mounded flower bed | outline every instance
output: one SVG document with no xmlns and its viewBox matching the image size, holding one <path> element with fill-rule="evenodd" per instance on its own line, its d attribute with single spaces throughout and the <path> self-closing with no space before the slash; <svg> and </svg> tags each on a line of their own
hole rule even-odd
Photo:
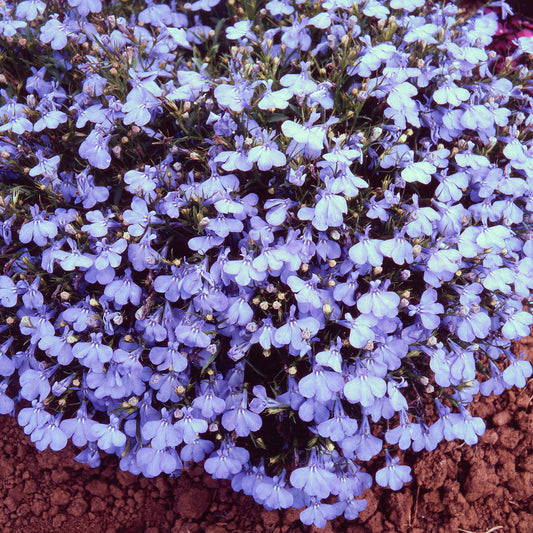
<svg viewBox="0 0 533 533">
<path fill-rule="evenodd" d="M 397 462 L 396 450 L 434 450 L 442 440 L 476 443 L 486 424 L 467 409 L 475 393 L 498 394 L 531 376 L 531 365 L 511 353 L 511 342 L 528 335 L 533 319 L 526 306 L 533 286 L 533 245 L 530 69 L 507 62 L 497 70 L 495 53 L 486 49 L 497 29 L 496 12 L 460 18 L 454 5 L 440 7 L 419 1 L 229 2 L 214 0 L 167 4 L 86 1 L 44 2 L 32 0 L 5 5 L 0 23 L 3 86 L 0 107 L 2 271 L 0 278 L 0 412 L 14 414 L 38 449 L 62 449 L 69 439 L 82 449 L 76 459 L 95 467 L 102 451 L 120 456 L 121 469 L 148 477 L 179 473 L 185 462 L 201 462 L 214 478 L 225 479 L 269 509 L 303 507 L 301 521 L 321 527 L 338 515 L 353 520 L 366 505 L 359 497 L 374 481 L 360 467 L 380 453 L 384 463 L 374 480 L 397 491 L 411 479 L 410 468 Z M 520 37 L 514 57 L 527 63 L 533 51 L 532 38 Z"/>
</svg>

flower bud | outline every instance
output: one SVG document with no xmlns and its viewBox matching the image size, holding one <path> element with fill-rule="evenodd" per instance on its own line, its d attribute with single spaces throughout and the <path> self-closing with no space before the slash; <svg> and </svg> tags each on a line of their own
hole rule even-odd
<svg viewBox="0 0 533 533">
<path fill-rule="evenodd" d="M 75 236 L 77 233 L 76 229 L 73 227 L 71 223 L 70 223 L 65 226 L 65 231 L 67 234 Z"/>
<path fill-rule="evenodd" d="M 246 330 L 251 333 L 253 333 L 257 331 L 258 327 L 257 323 L 253 322 L 249 322 L 246 326 Z"/>
<path fill-rule="evenodd" d="M 36 327 L 32 324 L 31 319 L 30 317 L 26 315 L 27 316 L 23 316 L 21 320 L 21 325 L 25 326 L 26 327 L 32 328 Z"/>
<path fill-rule="evenodd" d="M 267 293 L 272 294 L 276 292 L 277 290 L 275 286 L 271 283 L 269 283 L 266 287 L 265 289 Z"/>
<path fill-rule="evenodd" d="M 403 281 L 405 281 L 410 278 L 411 274 L 410 270 L 405 269 L 400 272 L 400 279 Z"/>
<path fill-rule="evenodd" d="M 138 404 L 139 400 L 136 396 L 131 396 L 133 397 L 129 398 L 128 402 L 127 402 L 130 407 L 134 407 Z"/>
<path fill-rule="evenodd" d="M 340 239 L 341 235 L 339 231 L 335 229 L 330 232 L 331 239 L 336 240 L 336 241 Z"/>
<path fill-rule="evenodd" d="M 113 153 L 116 158 L 119 159 L 121 154 L 121 149 L 122 149 L 120 145 L 117 145 L 113 147 L 112 150 Z"/>
</svg>

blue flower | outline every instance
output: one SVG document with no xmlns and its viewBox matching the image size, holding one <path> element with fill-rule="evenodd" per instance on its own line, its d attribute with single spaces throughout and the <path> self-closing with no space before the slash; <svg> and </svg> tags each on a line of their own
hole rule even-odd
<svg viewBox="0 0 533 533">
<path fill-rule="evenodd" d="M 140 236 L 144 234 L 148 226 L 161 223 L 161 219 L 157 217 L 155 211 L 149 211 L 145 200 L 137 196 L 134 196 L 131 203 L 132 210 L 126 210 L 123 215 L 124 220 L 128 227 L 128 233 L 133 236 Z"/>
<path fill-rule="evenodd" d="M 0 304 L 4 307 L 10 308 L 16 306 L 18 299 L 18 292 L 17 287 L 10 277 L 4 275 L 0 275 Z"/>
<path fill-rule="evenodd" d="M 396 491 L 401 489 L 404 483 L 409 483 L 412 479 L 409 466 L 403 465 L 399 465 L 399 456 L 393 459 L 387 450 L 385 452 L 386 466 L 376 472 L 376 476 L 375 477 L 377 484 L 383 487 L 390 486 L 391 489 Z"/>
<path fill-rule="evenodd" d="M 156 267 L 160 258 L 159 253 L 151 247 L 151 243 L 156 239 L 156 235 L 152 234 L 148 230 L 137 243 L 131 243 L 128 247 L 128 259 L 130 260 L 134 270 L 141 272 L 147 269 L 152 269 Z"/>
<path fill-rule="evenodd" d="M 244 465 L 248 463 L 249 459 L 249 453 L 243 448 L 238 447 L 226 441 L 224 441 L 219 449 L 215 450 L 204 463 L 205 470 L 215 479 L 229 479 L 243 469 Z"/>
<path fill-rule="evenodd" d="M 522 388 L 526 386 L 526 378 L 528 378 L 532 375 L 533 371 L 531 364 L 527 361 L 523 360 L 524 354 L 523 351 L 518 358 L 511 353 L 507 353 L 507 356 L 511 364 L 503 371 L 503 380 L 508 387 L 516 386 Z"/>
<path fill-rule="evenodd" d="M 102 373 L 104 363 L 109 362 L 113 356 L 113 349 L 109 346 L 102 343 L 103 333 L 90 333 L 91 342 L 78 342 L 72 347 L 73 355 L 85 366 L 97 373 Z"/>
<path fill-rule="evenodd" d="M 87 272 L 85 276 L 86 280 L 92 283 L 97 281 L 105 286 L 115 278 L 115 270 L 122 262 L 122 254 L 125 250 L 128 242 L 124 239 L 119 239 L 112 244 L 108 244 L 105 238 L 98 241 L 95 246 L 97 254 L 92 265 Z M 86 267 L 89 261 L 84 261 Z"/>
<path fill-rule="evenodd" d="M 200 389 L 202 393 L 197 395 L 192 404 L 194 408 L 199 410 L 205 419 L 209 419 L 224 412 L 226 405 L 224 399 L 218 396 L 214 389 L 214 387 L 209 383 L 202 382 L 202 385 Z"/>
<path fill-rule="evenodd" d="M 402 409 L 399 414 L 400 420 L 400 425 L 392 429 L 388 429 L 385 435 L 386 441 L 390 444 L 397 444 L 401 450 L 405 450 L 410 447 L 413 436 L 415 426 L 410 421 L 406 411 Z"/>
<path fill-rule="evenodd" d="M 0 381 L 0 414 L 7 414 L 11 416 L 15 416 L 15 403 L 6 393 L 8 387 L 10 383 L 9 379 L 4 379 Z"/>
<path fill-rule="evenodd" d="M 332 189 L 334 181 L 330 179 L 326 181 L 326 189 L 319 189 L 319 198 L 315 206 L 312 221 L 313 226 L 320 231 L 324 231 L 331 227 L 341 227 L 344 221 L 344 216 L 348 211 L 346 199 L 342 196 L 333 193 Z"/>
<path fill-rule="evenodd" d="M 496 366 L 492 360 L 490 360 L 489 363 L 491 374 L 491 378 L 481 383 L 479 387 L 481 394 L 485 396 L 490 396 L 493 392 L 495 395 L 499 395 L 503 393 L 507 386 L 503 379 L 503 372 Z"/>
<path fill-rule="evenodd" d="M 192 407 L 183 407 L 180 411 L 176 412 L 180 417 L 174 426 L 181 431 L 183 435 L 183 441 L 188 444 L 195 442 L 199 435 L 207 431 L 208 427 L 207 421 L 202 418 L 196 418 L 196 410 Z"/>
<path fill-rule="evenodd" d="M 293 97 L 293 92 L 286 88 L 274 91 L 272 91 L 273 80 L 270 79 L 260 82 L 266 86 L 265 92 L 261 96 L 261 98 L 257 104 L 259 108 L 263 110 L 272 109 L 286 109 L 289 104 L 289 100 Z"/>
<path fill-rule="evenodd" d="M 311 373 L 301 379 L 298 384 L 299 391 L 305 398 L 314 398 L 320 402 L 326 402 L 335 397 L 337 393 L 344 387 L 344 378 L 336 372 L 326 371 L 319 365 L 314 365 Z"/>
<path fill-rule="evenodd" d="M 63 449 L 67 443 L 67 437 L 60 427 L 60 422 L 62 415 L 61 413 L 54 417 L 50 417 L 44 425 L 36 428 L 31 432 L 30 440 L 35 443 L 36 448 L 40 451 L 45 450 L 49 445 L 52 450 L 57 451 Z"/>
<path fill-rule="evenodd" d="M 82 446 L 92 439 L 92 427 L 97 423 L 88 416 L 87 408 L 87 404 L 84 400 L 81 405 L 76 414 L 76 418 L 70 419 L 62 419 L 60 423 L 60 427 L 63 432 L 68 438 L 72 438 L 72 442 L 77 446 Z"/>
<path fill-rule="evenodd" d="M 390 280 L 386 280 L 382 285 L 380 281 L 371 281 L 370 286 L 370 291 L 362 295 L 357 301 L 357 306 L 360 312 L 367 315 L 371 314 L 377 318 L 382 318 L 387 317 L 392 318 L 396 316 L 398 312 L 398 306 L 400 302 L 400 297 L 395 293 L 387 290 L 390 285 Z"/>
<path fill-rule="evenodd" d="M 8 351 L 14 339 L 11 336 L 9 339 L 0 345 L 0 375 L 5 377 L 10 376 L 14 373 L 15 369 L 15 364 L 12 360 L 7 354 Z"/>
<path fill-rule="evenodd" d="M 101 126 L 96 126 L 79 147 L 78 151 L 80 156 L 88 161 L 93 166 L 99 169 L 107 169 L 111 163 L 111 156 L 108 149 L 108 144 L 110 140 L 111 136 L 104 131 Z"/>
<path fill-rule="evenodd" d="M 58 230 L 56 225 L 52 222 L 45 219 L 45 214 L 40 212 L 38 205 L 30 206 L 31 216 L 32 220 L 22 225 L 19 231 L 19 238 L 22 243 L 28 243 L 32 241 L 39 246 L 44 246 L 48 241 L 48 239 L 53 239 L 57 234 Z"/>
<path fill-rule="evenodd" d="M 138 126 L 144 126 L 150 122 L 151 118 L 151 112 L 157 108 L 161 102 L 147 91 L 140 91 L 134 89 L 128 93 L 126 103 L 122 105 L 122 112 L 126 114 L 123 120 L 124 124 L 127 125 L 134 124 Z"/>
<path fill-rule="evenodd" d="M 53 50 L 62 50 L 67 44 L 68 38 L 71 34 L 71 32 L 68 28 L 69 19 L 67 17 L 64 22 L 59 22 L 57 14 L 53 14 L 41 28 L 40 40 L 44 43 L 49 43 Z"/>
<path fill-rule="evenodd" d="M 44 408 L 44 404 L 37 400 L 32 400 L 32 406 L 24 408 L 19 412 L 17 418 L 19 425 L 23 427 L 24 432 L 27 436 L 37 428 L 43 427 L 51 420 L 52 416 Z"/>
<path fill-rule="evenodd" d="M 157 195 L 154 190 L 161 184 L 160 176 L 159 178 L 160 169 L 145 164 L 143 171 L 131 170 L 124 174 L 124 180 L 127 185 L 126 190 L 131 193 L 144 198 L 146 201 L 150 200 L 152 201 L 156 199 Z M 134 211 L 142 211 L 144 215 L 147 211 L 140 205 L 132 205 Z M 150 220 L 150 224 L 159 223 L 162 221 L 154 217 Z M 156 213 L 150 212 L 150 216 Z"/>
<path fill-rule="evenodd" d="M 25 0 L 17 5 L 15 15 L 19 18 L 23 19 L 27 21 L 31 21 L 43 14 L 46 8 L 46 3 L 40 0 Z"/>
<path fill-rule="evenodd" d="M 286 474 L 285 469 L 281 474 L 281 475 L 270 478 L 265 477 L 258 483 L 254 493 L 262 500 L 262 505 L 267 509 L 289 509 L 293 504 L 294 498 L 290 490 L 286 488 L 285 476 Z"/>
<path fill-rule="evenodd" d="M 310 119 L 303 125 L 291 120 L 284 121 L 282 125 L 282 132 L 288 137 L 292 138 L 300 145 L 312 151 L 322 151 L 326 140 L 326 132 L 321 125 L 313 126 L 319 117 L 319 113 L 312 113 Z M 314 90 L 316 85 L 313 81 L 312 90 Z M 281 81 L 283 85 L 283 77 Z M 288 74 L 285 76 L 292 76 Z"/>
<path fill-rule="evenodd" d="M 410 164 L 401 171 L 401 176 L 407 183 L 418 182 L 424 184 L 428 184 L 431 182 L 432 176 L 436 171 L 436 167 L 432 164 L 425 161 L 415 162 Z"/>
<path fill-rule="evenodd" d="M 368 407 L 372 405 L 375 398 L 380 398 L 385 395 L 387 388 L 386 382 L 382 378 L 375 375 L 369 370 L 368 366 L 357 361 L 356 365 L 355 372 L 344 386 L 344 394 L 347 400 L 351 403 L 360 403 L 363 407 Z"/>
<path fill-rule="evenodd" d="M 370 225 L 365 229 L 365 233 L 364 235 L 357 233 L 356 236 L 359 241 L 349 249 L 349 255 L 351 260 L 355 263 L 361 265 L 367 263 L 371 264 L 373 266 L 380 266 L 383 262 L 383 254 L 380 248 L 382 242 L 378 239 L 373 239 L 369 238 L 369 233 L 372 229 Z"/>
<path fill-rule="evenodd" d="M 97 468 L 100 464 L 100 457 L 98 451 L 98 447 L 95 442 L 90 442 L 87 447 L 83 450 L 76 456 L 73 458 L 78 462 L 85 463 L 92 468 Z"/>
<path fill-rule="evenodd" d="M 80 15 L 83 17 L 87 16 L 90 12 L 95 13 L 99 13 L 102 8 L 102 4 L 101 0 L 68 0 L 69 6 L 76 7 Z"/>
<path fill-rule="evenodd" d="M 326 468 L 322 456 L 317 455 L 317 451 L 314 447 L 311 451 L 307 466 L 295 469 L 291 474 L 290 478 L 291 484 L 295 487 L 303 490 L 307 494 L 321 499 L 329 497 L 332 488 L 336 482 L 336 478 L 335 474 Z"/>
<path fill-rule="evenodd" d="M 50 379 L 57 369 L 59 365 L 53 365 L 45 370 L 41 369 L 37 370 L 29 368 L 20 373 L 19 381 L 21 388 L 20 392 L 21 396 L 27 400 L 33 400 L 39 396 L 39 401 L 44 402 L 51 390 Z"/>
<path fill-rule="evenodd" d="M 157 449 L 150 447 L 143 447 L 138 450 L 136 456 L 137 464 L 140 470 L 146 477 L 151 478 L 156 477 L 162 473 L 172 474 L 181 469 L 182 465 L 181 461 L 175 449 L 171 448 L 163 449 Z"/>
<path fill-rule="evenodd" d="M 441 442 L 444 437 L 448 441 L 453 441 L 456 437 L 454 430 L 454 425 L 455 421 L 450 408 L 443 405 L 438 399 L 434 399 L 439 417 L 435 423 L 430 426 L 430 430 L 436 442 Z"/>
<path fill-rule="evenodd" d="M 301 304 L 307 304 L 313 308 L 322 308 L 321 291 L 316 287 L 320 280 L 316 274 L 313 274 L 310 280 L 305 281 L 297 276 L 289 276 L 287 279 L 287 283 L 295 295 L 297 301 Z"/>
<path fill-rule="evenodd" d="M 81 202 L 84 208 L 89 209 L 93 207 L 97 204 L 106 201 L 109 196 L 109 192 L 107 188 L 102 186 L 97 186 L 94 181 L 94 177 L 89 172 L 89 167 L 87 167 L 75 177 L 76 181 L 76 194 L 75 203 Z"/>
<path fill-rule="evenodd" d="M 342 361 L 342 356 L 340 352 L 342 345 L 342 340 L 338 337 L 335 344 L 331 344 L 328 349 L 320 352 L 316 354 L 316 363 L 320 365 L 330 367 L 336 372 L 340 373 L 342 371 L 341 367 Z"/>
<path fill-rule="evenodd" d="M 106 214 L 100 211 L 90 211 L 86 213 L 86 218 L 90 223 L 82 226 L 81 230 L 86 232 L 91 236 L 95 238 L 105 237 L 108 233 L 109 229 L 119 227 L 118 223 L 111 220 L 115 215 L 108 209 Z"/>
<path fill-rule="evenodd" d="M 380 250 L 383 255 L 392 258 L 395 263 L 399 265 L 406 263 L 411 264 L 413 261 L 413 247 L 404 237 L 405 230 L 400 231 L 394 228 L 394 238 L 382 241 L 380 246 Z"/>
<path fill-rule="evenodd" d="M 163 450 L 168 447 L 174 447 L 180 444 L 183 440 L 183 430 L 172 423 L 172 412 L 163 407 L 161 411 L 161 419 L 146 421 L 141 428 L 141 435 L 145 440 L 150 442 L 151 447 L 156 450 Z"/>
<path fill-rule="evenodd" d="M 197 437 L 193 442 L 185 444 L 181 450 L 180 455 L 182 461 L 193 461 L 197 463 L 203 461 L 206 455 L 211 453 L 214 449 L 214 445 L 211 441 L 207 440 L 200 439 Z"/>
<path fill-rule="evenodd" d="M 244 140 L 243 136 L 237 135 L 235 138 L 235 150 L 222 151 L 215 157 L 214 161 L 217 163 L 221 163 L 221 167 L 226 171 L 232 171 L 239 170 L 246 172 L 253 168 L 253 164 L 244 152 L 243 146 Z"/>
<path fill-rule="evenodd" d="M 134 305 L 139 305 L 141 300 L 142 293 L 142 289 L 133 282 L 130 269 L 126 269 L 124 278 L 116 279 L 105 287 L 104 294 L 115 301 L 118 305 L 122 306 L 130 302 Z"/>
<path fill-rule="evenodd" d="M 466 342 L 471 342 L 476 339 L 481 339 L 486 338 L 489 334 L 491 321 L 489 315 L 485 310 L 481 310 L 478 306 L 472 306 L 472 308 L 461 308 L 461 312 L 457 329 L 457 334 L 460 339 Z"/>
<path fill-rule="evenodd" d="M 232 84 L 221 84 L 216 87 L 214 91 L 214 95 L 219 105 L 223 108 L 228 108 L 235 112 L 240 113 L 248 106 L 253 95 L 253 89 L 250 85 L 250 83 L 239 78 L 237 78 L 234 85 Z"/>
<path fill-rule="evenodd" d="M 355 454 L 358 459 L 362 461 L 367 461 L 378 454 L 381 450 L 383 446 L 383 441 L 379 438 L 371 435 L 369 422 L 367 416 L 363 416 L 359 429 L 354 436 L 347 437 L 342 440 L 340 444 L 344 455 L 351 458 Z"/>
<path fill-rule="evenodd" d="M 358 429 L 358 425 L 356 420 L 347 416 L 339 399 L 338 398 L 335 402 L 333 417 L 319 424 L 317 428 L 319 435 L 325 438 L 328 438 L 335 442 L 341 441 L 347 437 L 353 436 Z"/>
<path fill-rule="evenodd" d="M 239 437 L 249 436 L 250 432 L 258 431 L 262 425 L 262 420 L 260 416 L 253 412 L 247 409 L 247 393 L 243 392 L 240 404 L 234 408 L 223 413 L 222 418 L 222 424 L 225 429 L 229 431 L 235 431 Z"/>
<path fill-rule="evenodd" d="M 423 293 L 420 299 L 420 303 L 417 305 L 408 305 L 409 316 L 417 315 L 425 328 L 432 330 L 436 329 L 440 323 L 440 319 L 438 315 L 444 313 L 444 308 L 441 304 L 437 302 L 437 292 L 433 289 L 426 289 Z"/>
<path fill-rule="evenodd" d="M 300 513 L 300 519 L 304 524 L 309 525 L 313 524 L 315 526 L 319 529 L 325 527 L 328 520 L 332 520 L 342 513 L 343 506 L 341 503 L 329 504 L 323 503 L 316 499 L 312 499 L 310 505 Z"/>
<path fill-rule="evenodd" d="M 345 319 L 339 323 L 350 329 L 349 340 L 350 345 L 355 348 L 364 348 L 367 344 L 375 339 L 375 334 L 372 328 L 378 324 L 378 319 L 373 315 L 365 314 L 361 315 L 354 319 L 350 313 L 345 313 Z"/>
<path fill-rule="evenodd" d="M 110 420 L 108 424 L 104 424 L 96 422 L 90 429 L 91 436 L 91 440 L 97 440 L 98 447 L 105 452 L 112 453 L 118 449 L 120 449 L 126 444 L 126 436 L 119 428 L 120 420 L 115 414 L 110 414 Z"/>
<path fill-rule="evenodd" d="M 484 433 L 486 427 L 484 421 L 479 417 L 472 417 L 468 411 L 461 405 L 459 405 L 460 413 L 455 413 L 450 415 L 453 426 L 453 431 L 456 438 L 463 439 L 467 444 L 472 445 L 478 443 L 478 437 Z"/>
</svg>

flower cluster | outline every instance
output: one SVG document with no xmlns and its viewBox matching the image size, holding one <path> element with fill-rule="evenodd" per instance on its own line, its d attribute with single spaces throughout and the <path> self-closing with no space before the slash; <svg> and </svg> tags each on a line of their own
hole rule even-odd
<svg viewBox="0 0 533 533">
<path fill-rule="evenodd" d="M 533 284 L 533 135 L 531 73 L 525 66 L 496 68 L 496 54 L 487 49 L 498 27 L 496 12 L 464 16 L 455 5 L 409 0 L 268 0 L 175 2 L 74 0 L 0 2 L 0 255 L 0 413 L 14 414 L 38 449 L 60 450 L 69 440 L 82 449 L 76 460 L 98 466 L 101 451 L 119 456 L 122 470 L 151 477 L 163 473 L 177 475 L 187 461 L 201 462 L 214 478 L 226 479 L 269 509 L 302 507 L 301 522 L 321 527 L 338 515 L 354 520 L 367 503 L 359 496 L 373 483 L 364 463 L 383 457 L 374 481 L 396 491 L 411 479 L 409 467 L 399 464 L 398 450 L 434 450 L 443 439 L 475 444 L 486 426 L 466 410 L 476 392 L 487 395 L 525 384 L 532 366 L 511 351 L 511 342 L 528 335 L 533 318 L 526 308 Z M 527 61 L 533 54 L 533 41 L 522 36 L 515 56 Z"/>
</svg>

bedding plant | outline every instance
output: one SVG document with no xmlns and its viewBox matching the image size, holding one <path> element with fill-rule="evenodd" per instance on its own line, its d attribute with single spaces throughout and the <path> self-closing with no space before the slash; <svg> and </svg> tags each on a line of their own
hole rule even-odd
<svg viewBox="0 0 533 533">
<path fill-rule="evenodd" d="M 511 351 L 511 343 L 528 335 L 533 319 L 527 308 L 533 283 L 533 130 L 530 62 L 533 38 L 519 37 L 515 53 L 496 68 L 496 54 L 487 48 L 509 7 L 502 1 L 468 18 L 456 5 L 416 0 L 229 1 L 209 0 L 164 3 L 87 0 L 0 2 L 0 318 L 0 412 L 14 415 L 39 450 L 64 448 L 69 438 L 80 450 L 77 460 L 95 467 L 102 452 L 120 456 L 120 469 L 145 476 L 177 475 L 188 462 L 201 462 L 212 477 L 227 480 L 268 509 L 302 508 L 301 522 L 321 527 L 338 515 L 354 520 L 367 503 L 360 496 L 374 481 L 364 465 L 381 460 L 374 482 L 397 490 L 411 479 L 409 467 L 399 463 L 398 450 L 434 450 L 443 439 L 475 444 L 486 425 L 467 411 L 474 394 L 500 394 L 508 387 L 524 385 L 533 368 Z"/>
</svg>

